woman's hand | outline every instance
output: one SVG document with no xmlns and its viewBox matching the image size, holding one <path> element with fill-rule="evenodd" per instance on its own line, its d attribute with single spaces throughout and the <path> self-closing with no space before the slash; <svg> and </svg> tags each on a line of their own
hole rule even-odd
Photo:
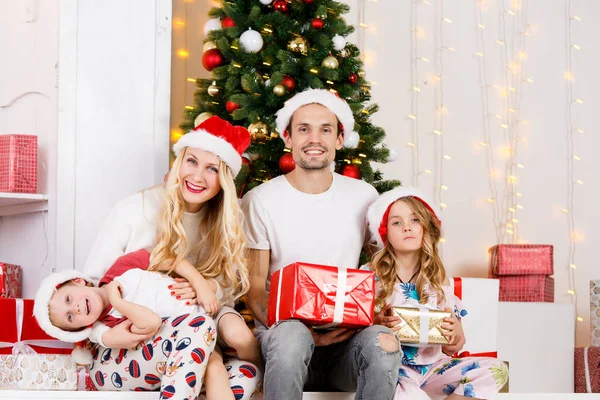
<svg viewBox="0 0 600 400">
<path fill-rule="evenodd" d="M 126 320 L 103 333 L 102 337 L 102 341 L 107 348 L 130 349 L 135 349 L 140 344 L 151 338 L 154 334 L 136 334 L 131 332 L 132 322 L 128 320 Z"/>
<path fill-rule="evenodd" d="M 176 278 L 175 280 L 176 282 L 168 287 L 171 291 L 171 296 L 175 297 L 179 300 L 187 301 L 188 304 L 196 304 L 196 292 L 193 287 L 191 283 L 186 280 L 182 278 Z"/>
<path fill-rule="evenodd" d="M 386 304 L 378 314 L 374 318 L 374 325 L 382 325 L 387 327 L 391 329 L 395 332 L 401 329 L 401 325 L 402 320 L 399 316 L 395 316 L 389 315 L 389 311 L 391 307 L 391 304 Z"/>
<path fill-rule="evenodd" d="M 112 304 L 119 300 L 120 299 L 122 299 L 122 289 L 121 285 L 118 281 L 114 280 L 112 281 L 106 285 L 106 290 L 109 301 Z"/>
<path fill-rule="evenodd" d="M 446 308 L 445 311 L 449 311 L 451 315 L 443 320 L 445 321 L 441 326 L 444 332 L 444 336 L 448 339 L 448 344 L 442 346 L 443 352 L 448 355 L 452 355 L 460 351 L 463 347 L 466 342 L 466 340 L 462 326 L 462 324 L 456 317 L 453 312 L 450 308 Z"/>
</svg>

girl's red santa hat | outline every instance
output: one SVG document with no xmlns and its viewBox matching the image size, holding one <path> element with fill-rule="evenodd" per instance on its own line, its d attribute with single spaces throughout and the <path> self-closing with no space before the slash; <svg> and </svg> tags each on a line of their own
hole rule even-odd
<svg viewBox="0 0 600 400">
<path fill-rule="evenodd" d="M 367 215 L 371 237 L 375 239 L 379 249 L 382 249 L 387 244 L 387 223 L 390 209 L 395 202 L 403 198 L 411 197 L 420 201 L 434 216 L 441 225 L 441 221 L 439 217 L 440 213 L 434 202 L 416 188 L 408 187 L 398 187 L 382 194 L 375 202 L 370 205 L 368 210 Z"/>
<path fill-rule="evenodd" d="M 78 331 L 67 331 L 57 327 L 50 321 L 49 307 L 49 303 L 52 297 L 58 288 L 64 284 L 78 278 L 82 279 L 87 282 L 92 283 L 93 281 L 80 271 L 73 269 L 68 269 L 54 273 L 43 279 L 35 296 L 33 313 L 40 327 L 50 336 L 65 342 L 76 343 L 75 348 L 72 353 L 73 360 L 79 364 L 90 364 L 93 360 L 89 351 L 81 346 L 79 342 L 87 340 L 93 328 L 88 327 Z"/>
<path fill-rule="evenodd" d="M 335 114 L 342 126 L 342 133 L 344 136 L 344 146 L 348 147 L 350 138 L 351 138 L 355 123 L 352 111 L 349 106 L 348 103 L 335 94 L 328 90 L 322 89 L 308 89 L 295 95 L 286 101 L 284 105 L 276 114 L 276 127 L 283 141 L 288 135 L 287 128 L 291 120 L 293 115 L 300 107 L 310 104 L 319 104 L 328 108 L 331 112 Z"/>
<path fill-rule="evenodd" d="M 188 133 L 182 136 L 173 146 L 173 151 L 177 157 L 181 151 L 187 147 L 201 149 L 215 154 L 229 166 L 233 173 L 234 177 L 239 173 L 242 165 L 242 154 L 247 149 L 250 144 L 250 136 L 248 131 L 245 127 L 239 126 L 235 126 L 217 116 L 212 116 L 204 121 Z"/>
</svg>

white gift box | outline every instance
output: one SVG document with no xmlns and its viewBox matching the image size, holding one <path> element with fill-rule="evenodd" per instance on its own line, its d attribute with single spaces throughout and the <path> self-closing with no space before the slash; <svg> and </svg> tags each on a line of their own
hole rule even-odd
<svg viewBox="0 0 600 400">
<path fill-rule="evenodd" d="M 462 320 L 462 324 L 466 339 L 466 344 L 461 352 L 468 352 L 473 355 L 485 353 L 481 355 L 495 356 L 492 354 L 486 354 L 497 352 L 498 313 L 499 283 L 498 279 L 474 278 L 454 278 L 454 292 L 461 299 L 467 314 Z"/>
<path fill-rule="evenodd" d="M 70 355 L 46 354 L 20 354 L 16 355 L 0 355 L 0 390 L 12 389 L 27 390 L 77 390 L 77 366 Z"/>
</svg>

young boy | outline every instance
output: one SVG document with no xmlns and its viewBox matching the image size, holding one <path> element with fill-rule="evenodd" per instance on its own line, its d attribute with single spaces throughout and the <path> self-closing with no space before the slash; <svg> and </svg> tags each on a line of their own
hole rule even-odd
<svg viewBox="0 0 600 400">
<path fill-rule="evenodd" d="M 213 280 L 207 280 L 185 259 L 172 270 L 178 275 L 190 282 L 196 293 L 197 301 L 182 301 L 171 295 L 171 285 L 175 283 L 174 279 L 158 271 L 147 271 L 151 255 L 145 249 L 120 257 L 100 281 L 98 287 L 93 286 L 90 280 L 77 270 L 68 270 L 57 272 L 44 279 L 35 297 L 34 313 L 39 324 L 49 335 L 64 341 L 77 342 L 90 338 L 97 322 L 113 327 L 127 320 L 132 333 L 155 335 L 160 329 L 164 318 L 189 314 L 199 316 L 190 323 L 196 321 L 200 325 L 204 323 L 205 310 L 216 311 L 223 296 L 220 286 Z M 91 358 L 87 352 L 78 349 L 74 354 L 75 361 L 82 364 L 91 364 Z M 207 367 L 209 371 L 224 368 L 221 357 L 210 356 Z M 232 394 L 226 380 L 215 379 L 222 387 L 223 393 Z M 217 334 L 209 328 L 203 339 L 207 345 Z M 206 384 L 210 386 L 208 374 Z M 171 266 L 165 266 L 166 271 Z M 175 325 L 176 318 L 171 324 Z"/>
</svg>

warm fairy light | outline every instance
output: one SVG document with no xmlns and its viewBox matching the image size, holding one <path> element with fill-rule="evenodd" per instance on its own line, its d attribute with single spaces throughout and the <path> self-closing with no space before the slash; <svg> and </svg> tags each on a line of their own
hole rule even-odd
<svg viewBox="0 0 600 400">
<path fill-rule="evenodd" d="M 581 185 L 585 184 L 584 183 L 582 180 L 578 180 L 575 182 Z"/>
<path fill-rule="evenodd" d="M 504 41 L 500 40 L 496 40 L 496 43 L 500 45 L 504 45 Z"/>
<path fill-rule="evenodd" d="M 516 211 L 516 209 L 512 207 L 511 206 L 508 210 L 513 213 L 517 212 Z"/>
<path fill-rule="evenodd" d="M 525 168 L 523 164 L 517 164 L 517 167 L 521 169 L 524 169 Z"/>
<path fill-rule="evenodd" d="M 517 208 L 520 210 L 524 209 L 523 208 L 523 206 L 519 204 L 517 204 Z"/>
<path fill-rule="evenodd" d="M 437 129 L 432 132 L 437 135 L 441 135 L 442 133 L 442 131 Z"/>
<path fill-rule="evenodd" d="M 577 161 L 580 161 L 581 159 L 579 156 L 575 155 L 573 155 L 573 159 Z"/>
<path fill-rule="evenodd" d="M 489 143 L 485 142 L 480 142 L 479 144 L 480 146 L 485 147 L 489 146 Z"/>
<path fill-rule="evenodd" d="M 195 108 L 192 106 L 185 106 L 184 108 L 187 110 L 192 110 Z"/>
<path fill-rule="evenodd" d="M 562 211 L 563 213 L 568 214 L 569 212 L 569 210 L 565 208 L 563 208 Z"/>
<path fill-rule="evenodd" d="M 440 207 L 442 208 L 446 208 L 448 206 L 444 203 L 440 203 Z"/>
<path fill-rule="evenodd" d="M 413 114 L 409 114 L 411 115 L 408 115 L 408 118 L 415 120 L 417 119 L 417 116 Z"/>
<path fill-rule="evenodd" d="M 579 50 L 582 48 L 580 46 L 575 44 L 576 45 L 571 46 L 577 50 Z"/>
<path fill-rule="evenodd" d="M 582 100 L 578 98 L 574 101 L 579 104 L 583 104 L 584 103 L 583 100 Z"/>
<path fill-rule="evenodd" d="M 571 289 L 570 288 L 567 292 L 568 294 L 573 295 L 575 294 L 575 291 Z"/>
<path fill-rule="evenodd" d="M 519 223 L 518 219 L 513 218 L 511 221 L 515 224 L 518 224 Z"/>
<path fill-rule="evenodd" d="M 502 123 L 501 122 L 500 127 L 504 129 L 508 129 L 508 124 L 504 123 Z"/>
<path fill-rule="evenodd" d="M 481 52 L 476 52 L 475 54 L 480 57 L 484 57 L 484 54 Z"/>
<path fill-rule="evenodd" d="M 178 141 L 183 135 L 183 133 L 181 130 L 177 129 L 172 129 L 171 132 L 171 141 L 174 142 Z"/>
<path fill-rule="evenodd" d="M 414 90 L 416 92 L 420 92 L 421 90 L 419 87 L 415 86 L 413 86 L 412 90 Z"/>
<path fill-rule="evenodd" d="M 518 197 L 522 197 L 523 195 L 519 192 L 517 192 L 516 195 Z"/>
<path fill-rule="evenodd" d="M 572 20 L 581 21 L 581 18 L 578 16 L 574 16 L 571 18 Z"/>
<path fill-rule="evenodd" d="M 177 52 L 177 55 L 182 58 L 187 58 L 189 56 L 189 52 L 187 50 L 183 49 L 182 49 Z"/>
<path fill-rule="evenodd" d="M 577 132 L 581 133 L 579 134 L 584 134 L 584 130 L 582 129 L 577 129 Z"/>
<path fill-rule="evenodd" d="M 194 78 L 188 78 L 186 79 L 189 83 L 190 82 L 196 83 L 197 80 Z"/>
<path fill-rule="evenodd" d="M 184 26 L 187 24 L 183 21 L 179 20 L 175 20 L 174 23 L 175 25 L 180 26 Z"/>
<path fill-rule="evenodd" d="M 576 269 L 576 265 L 574 264 L 570 264 L 570 268 L 575 269 Z"/>
<path fill-rule="evenodd" d="M 447 23 L 452 23 L 452 21 L 448 18 L 443 18 L 443 21 Z"/>
<path fill-rule="evenodd" d="M 451 156 L 447 155 L 445 155 L 444 154 L 443 159 L 448 160 L 452 159 L 451 158 Z"/>
<path fill-rule="evenodd" d="M 485 200 L 490 203 L 494 203 L 495 200 L 493 198 L 489 198 Z"/>
<path fill-rule="evenodd" d="M 533 84 L 534 82 L 535 81 L 531 78 L 527 78 L 526 81 L 527 82 Z"/>
<path fill-rule="evenodd" d="M 408 142 L 407 145 L 411 147 L 416 147 L 415 143 L 412 142 Z"/>
<path fill-rule="evenodd" d="M 578 322 L 583 322 L 584 321 L 583 318 L 578 316 L 577 319 Z"/>
<path fill-rule="evenodd" d="M 574 80 L 574 74 L 572 72 L 568 71 L 564 73 L 564 76 L 566 80 Z"/>
<path fill-rule="evenodd" d="M 424 57 L 417 57 L 417 59 L 427 63 L 429 62 L 429 59 Z"/>
<path fill-rule="evenodd" d="M 506 229 L 506 232 L 510 234 L 513 234 L 514 232 L 514 231 L 510 229 Z"/>
<path fill-rule="evenodd" d="M 441 185 L 440 188 L 445 191 L 449 190 L 447 189 L 449 188 L 445 185 Z"/>
<path fill-rule="evenodd" d="M 439 242 L 441 243 L 445 243 L 446 241 L 446 239 L 444 238 L 440 238 Z"/>
<path fill-rule="evenodd" d="M 477 27 L 481 29 L 485 29 L 485 26 L 482 24 L 478 24 Z"/>
</svg>

